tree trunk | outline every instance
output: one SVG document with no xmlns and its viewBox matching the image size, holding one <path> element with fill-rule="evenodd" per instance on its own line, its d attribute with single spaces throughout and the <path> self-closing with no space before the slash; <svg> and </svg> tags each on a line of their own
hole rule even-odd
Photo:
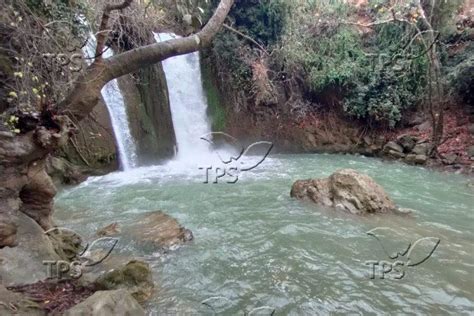
<svg viewBox="0 0 474 316">
<path fill-rule="evenodd" d="M 441 63 L 437 47 L 438 36 L 435 36 L 436 32 L 431 22 L 432 16 L 428 17 L 420 1 L 417 3 L 418 11 L 421 15 L 421 21 L 423 22 L 426 33 L 427 40 L 424 42 L 428 49 L 427 53 L 429 58 L 428 83 L 428 90 L 429 98 L 428 103 L 432 124 L 432 133 L 431 137 L 432 143 L 432 149 L 430 153 L 431 156 L 436 156 L 438 153 L 437 148 L 441 143 L 444 131 L 444 103 L 446 98 L 444 85 L 441 81 Z"/>
</svg>

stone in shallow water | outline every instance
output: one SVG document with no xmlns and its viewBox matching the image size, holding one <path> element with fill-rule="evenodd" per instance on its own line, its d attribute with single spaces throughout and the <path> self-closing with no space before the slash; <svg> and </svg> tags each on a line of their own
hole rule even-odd
<svg viewBox="0 0 474 316">
<path fill-rule="evenodd" d="M 294 183 L 290 195 L 294 197 L 305 200 L 308 199 L 313 202 L 320 205 L 332 207 L 350 212 L 354 214 L 381 213 L 394 212 L 397 208 L 394 203 L 381 186 L 368 176 L 351 169 L 344 169 L 335 172 L 330 177 L 322 179 L 306 180 L 299 180 Z"/>
<path fill-rule="evenodd" d="M 417 164 L 424 164 L 428 161 L 428 157 L 425 155 L 416 155 L 415 158 L 414 162 Z"/>
<path fill-rule="evenodd" d="M 120 233 L 120 229 L 118 223 L 115 222 L 115 223 L 110 224 L 102 228 L 97 231 L 96 235 L 100 237 L 112 236 L 116 235 Z"/>
<path fill-rule="evenodd" d="M 171 248 L 182 244 L 193 239 L 193 236 L 191 231 L 181 226 L 177 221 L 177 220 L 161 211 L 156 211 L 154 212 L 146 213 L 136 222 L 125 230 L 124 228 L 124 234 L 129 235 L 134 241 L 146 244 L 151 245 L 159 250 L 167 251 Z"/>
<path fill-rule="evenodd" d="M 418 164 L 422 165 L 426 163 L 428 159 L 429 158 L 425 155 L 422 155 L 410 154 L 406 156 L 405 160 L 407 163 Z"/>
</svg>

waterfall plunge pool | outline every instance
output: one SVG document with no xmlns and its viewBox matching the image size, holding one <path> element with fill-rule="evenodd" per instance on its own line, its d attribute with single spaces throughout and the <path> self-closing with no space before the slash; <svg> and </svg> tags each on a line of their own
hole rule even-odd
<svg viewBox="0 0 474 316">
<path fill-rule="evenodd" d="M 270 315 L 274 309 L 276 315 L 368 314 L 434 314 L 471 315 L 474 311 L 474 238 L 473 189 L 469 185 L 469 179 L 459 175 L 439 173 L 420 168 L 368 158 L 342 155 L 272 155 L 257 168 L 242 175 L 237 183 L 203 184 L 203 171 L 171 161 L 168 165 L 142 168 L 93 178 L 76 187 L 63 190 L 57 197 L 55 218 L 58 224 L 71 228 L 87 236 L 93 236 L 97 229 L 113 222 L 125 225 L 134 221 L 138 214 L 159 209 L 178 219 L 181 224 L 194 232 L 195 240 L 163 256 L 131 243 L 119 243 L 113 254 L 132 254 L 149 262 L 154 272 L 156 291 L 146 307 L 150 314 L 159 315 L 234 314 Z M 298 179 L 325 177 L 340 168 L 353 168 L 369 175 L 382 185 L 398 205 L 417 210 L 413 218 L 386 215 L 359 217 L 307 204 L 290 198 L 289 193 L 292 183 Z M 403 279 L 396 279 L 388 275 L 371 279 L 371 268 L 365 262 L 369 260 L 394 261 L 387 257 L 377 240 L 365 233 L 371 229 L 382 226 L 391 228 L 400 234 L 393 242 L 395 248 L 405 241 L 414 241 L 423 237 L 438 237 L 441 241 L 431 258 L 419 266 L 406 268 Z"/>
</svg>

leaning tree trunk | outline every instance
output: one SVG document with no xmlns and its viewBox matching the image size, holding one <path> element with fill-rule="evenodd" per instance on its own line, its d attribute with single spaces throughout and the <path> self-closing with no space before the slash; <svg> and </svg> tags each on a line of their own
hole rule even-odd
<svg viewBox="0 0 474 316">
<path fill-rule="evenodd" d="M 52 226 L 53 200 L 57 191 L 45 170 L 45 161 L 48 155 L 66 143 L 74 129 L 71 125 L 70 116 L 75 121 L 79 121 L 86 117 L 93 109 L 99 100 L 102 87 L 111 80 L 159 62 L 167 58 L 196 51 L 210 44 L 212 39 L 218 32 L 235 0 L 221 0 L 213 16 L 201 31 L 188 37 L 176 39 L 137 48 L 114 56 L 108 59 L 99 58 L 81 75 L 64 101 L 60 103 L 59 108 L 60 114 L 48 117 L 46 121 L 41 121 L 35 129 L 19 135 L 0 131 L 0 247 L 15 246 L 18 217 L 19 212 L 23 212 L 32 218 L 45 230 Z M 123 9 L 123 6 L 108 6 L 105 10 L 107 19 L 111 9 Z M 98 39 L 98 46 L 102 45 L 103 39 Z M 124 4 L 130 4 L 131 0 L 125 0 Z"/>
</svg>

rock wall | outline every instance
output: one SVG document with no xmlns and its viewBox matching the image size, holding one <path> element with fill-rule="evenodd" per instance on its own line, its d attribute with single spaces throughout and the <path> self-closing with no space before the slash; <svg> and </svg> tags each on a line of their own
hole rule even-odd
<svg viewBox="0 0 474 316">
<path fill-rule="evenodd" d="M 176 142 L 172 120 L 167 85 L 165 75 L 161 63 L 160 63 L 141 70 L 136 73 L 124 76 L 118 79 L 119 86 L 123 94 L 127 109 L 130 125 L 132 135 L 136 142 L 138 155 L 140 164 L 150 164 L 165 159 L 171 158 L 174 154 L 174 147 Z"/>
<path fill-rule="evenodd" d="M 117 153 L 115 139 L 108 111 L 102 99 L 96 106 L 90 115 L 82 121 L 77 124 L 77 133 L 69 141 L 66 146 L 63 146 L 58 156 L 64 158 L 71 163 L 75 165 L 92 169 L 97 169 L 107 171 L 115 170 L 118 166 L 117 161 Z"/>
</svg>

